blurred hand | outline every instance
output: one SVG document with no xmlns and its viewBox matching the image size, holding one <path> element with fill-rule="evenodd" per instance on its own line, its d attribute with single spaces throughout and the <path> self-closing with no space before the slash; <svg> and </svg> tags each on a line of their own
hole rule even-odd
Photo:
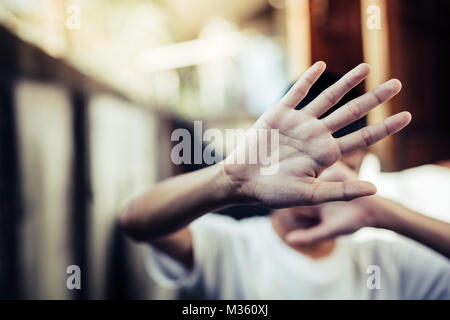
<svg viewBox="0 0 450 320">
<path fill-rule="evenodd" d="M 300 208 L 295 214 L 300 215 L 306 219 L 317 221 L 311 228 L 300 229 L 289 232 L 286 236 L 286 241 L 292 245 L 307 245 L 315 242 L 332 238 L 338 236 L 352 233 L 363 227 L 377 226 L 376 208 L 382 200 L 376 196 L 368 196 L 346 202 L 331 202 L 315 206 L 304 207 Z M 357 174 L 344 164 L 339 161 L 323 172 L 319 179 L 326 181 L 346 181 L 357 178 Z"/>
<path fill-rule="evenodd" d="M 339 236 L 353 233 L 364 227 L 375 227 L 377 224 L 376 217 L 372 208 L 377 205 L 376 203 L 378 199 L 375 195 L 370 197 L 357 199 L 347 202 L 333 202 L 311 207 L 305 207 L 301 209 L 306 219 L 313 219 L 318 222 L 313 226 L 309 228 L 295 230 L 290 232 L 286 236 L 286 241 L 291 245 L 308 245 L 320 241 L 333 238 Z"/>
<path fill-rule="evenodd" d="M 272 174 L 262 175 L 260 170 L 266 166 L 258 159 L 258 163 L 235 164 L 230 157 L 238 160 L 241 156 L 247 160 L 258 152 L 257 148 L 261 143 L 266 143 L 267 150 L 270 150 L 271 137 L 264 142 L 256 135 L 258 141 L 251 141 L 251 134 L 247 135 L 246 143 L 237 148 L 224 162 L 224 172 L 231 184 L 231 188 L 240 201 L 259 202 L 273 208 L 318 204 L 330 201 L 347 200 L 374 194 L 377 189 L 370 183 L 353 179 L 342 181 L 323 181 L 318 179 L 319 175 L 328 167 L 337 162 L 341 156 L 358 149 L 366 147 L 402 129 L 410 122 L 411 116 L 408 112 L 398 113 L 377 124 L 366 127 L 358 131 L 337 139 L 332 136 L 334 132 L 367 114 L 371 109 L 395 96 L 401 89 L 401 83 L 397 80 L 390 80 L 371 91 L 349 102 L 323 119 L 317 119 L 341 99 L 347 92 L 366 78 L 370 71 L 368 64 L 361 64 L 349 72 L 333 85 L 324 91 L 315 99 L 300 111 L 294 109 L 306 95 L 313 84 L 325 70 L 325 63 L 319 62 L 308 69 L 281 100 L 266 111 L 256 122 L 249 132 L 261 130 L 279 130 L 279 141 L 271 155 L 278 154 L 278 162 L 271 166 L 276 169 Z"/>
</svg>

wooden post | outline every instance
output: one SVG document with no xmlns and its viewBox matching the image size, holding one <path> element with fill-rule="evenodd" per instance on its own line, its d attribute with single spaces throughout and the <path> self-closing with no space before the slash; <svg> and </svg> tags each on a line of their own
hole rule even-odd
<svg viewBox="0 0 450 320">
<path fill-rule="evenodd" d="M 289 71 L 289 76 L 291 80 L 295 80 L 311 65 L 311 41 L 310 36 L 311 32 L 310 23 L 310 11 L 309 0 L 287 0 L 286 12 L 287 34 L 288 57 L 289 61 L 288 65 Z"/>
<path fill-rule="evenodd" d="M 388 80 L 390 76 L 389 41 L 389 33 L 387 17 L 387 0 L 361 0 L 361 9 L 363 49 L 364 60 L 371 65 L 371 73 L 366 82 L 366 90 L 371 90 L 383 82 Z M 394 143 L 393 138 L 389 137 L 381 141 L 372 147 L 373 152 L 379 156 L 384 170 L 395 170 Z M 387 102 L 371 111 L 368 115 L 368 123 L 371 124 L 379 122 L 389 116 L 392 112 L 391 104 Z M 379 24 L 375 23 L 379 17 Z"/>
</svg>

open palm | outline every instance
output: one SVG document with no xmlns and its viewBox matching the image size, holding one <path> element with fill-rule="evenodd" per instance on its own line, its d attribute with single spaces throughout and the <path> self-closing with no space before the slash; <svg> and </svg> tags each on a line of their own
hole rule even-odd
<svg viewBox="0 0 450 320">
<path fill-rule="evenodd" d="M 294 109 L 307 94 L 309 90 L 325 69 L 324 62 L 318 62 L 308 69 L 281 100 L 266 111 L 255 123 L 247 135 L 246 142 L 236 149 L 225 161 L 224 170 L 241 198 L 265 204 L 273 208 L 289 207 L 299 205 L 307 205 L 339 200 L 349 200 L 359 197 L 373 194 L 377 191 L 374 186 L 368 182 L 352 180 L 338 182 L 322 181 L 318 179 L 323 170 L 335 163 L 343 155 L 360 148 L 364 148 L 400 130 L 410 122 L 411 117 L 408 112 L 403 112 L 390 117 L 380 123 L 372 125 L 340 138 L 334 138 L 331 134 L 367 114 L 371 109 L 393 97 L 401 90 L 401 83 L 397 80 L 390 80 L 371 91 L 349 102 L 323 119 L 318 119 L 342 98 L 345 94 L 368 76 L 370 69 L 367 64 L 361 64 L 349 72 L 333 85 L 324 91 L 315 99 L 300 111 Z M 265 142 L 271 158 L 277 160 L 269 163 L 258 160 L 255 164 L 248 161 L 250 156 L 256 154 Z M 236 159 L 241 155 L 247 162 L 237 164 L 230 160 L 230 156 Z M 259 134 L 250 134 L 264 130 L 268 133 L 265 141 Z M 277 143 L 271 144 L 274 138 L 269 132 L 277 132 Z M 261 174 L 261 169 L 271 169 L 275 170 L 268 170 L 269 174 Z"/>
</svg>

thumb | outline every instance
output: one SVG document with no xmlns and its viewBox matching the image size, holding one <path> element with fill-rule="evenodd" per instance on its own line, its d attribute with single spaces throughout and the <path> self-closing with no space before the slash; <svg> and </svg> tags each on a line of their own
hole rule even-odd
<svg viewBox="0 0 450 320">
<path fill-rule="evenodd" d="M 324 202 L 337 201 L 346 201 L 361 197 L 366 196 L 372 195 L 376 193 L 376 187 L 371 183 L 366 181 L 356 180 L 347 180 L 349 181 L 337 182 L 329 182 L 325 181 L 315 182 L 318 184 L 313 188 L 313 193 L 311 198 L 312 204 L 319 204 Z"/>
</svg>

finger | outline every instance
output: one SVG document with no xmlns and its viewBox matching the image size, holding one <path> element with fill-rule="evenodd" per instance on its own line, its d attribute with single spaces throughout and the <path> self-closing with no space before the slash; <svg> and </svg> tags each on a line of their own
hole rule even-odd
<svg viewBox="0 0 450 320">
<path fill-rule="evenodd" d="M 334 230 L 322 223 L 316 226 L 311 228 L 292 231 L 286 235 L 285 240 L 291 245 L 307 245 L 323 240 L 332 238 L 335 234 Z"/>
<path fill-rule="evenodd" d="M 281 100 L 280 103 L 286 107 L 294 109 L 308 93 L 311 87 L 317 80 L 324 71 L 326 67 L 326 63 L 319 61 L 310 67 L 294 84 L 286 94 Z"/>
<path fill-rule="evenodd" d="M 317 184 L 311 188 L 313 188 L 310 200 L 311 200 L 311 204 L 318 204 L 326 202 L 337 201 L 346 201 L 365 196 L 372 195 L 376 193 L 376 187 L 372 183 L 364 181 L 358 180 L 346 180 L 348 181 L 336 182 L 328 182 L 324 181 L 315 183 Z"/>
<path fill-rule="evenodd" d="M 373 108 L 387 101 L 400 92 L 401 88 L 401 83 L 398 79 L 393 79 L 384 83 L 373 90 L 347 103 L 323 119 L 323 120 L 332 133 L 361 118 L 369 112 Z"/>
<path fill-rule="evenodd" d="M 349 91 L 360 83 L 367 77 L 370 72 L 370 68 L 368 64 L 362 63 L 350 71 L 334 84 L 325 90 L 316 98 L 303 109 L 316 117 L 318 117 L 324 113 L 334 105 Z"/>
<path fill-rule="evenodd" d="M 408 112 L 402 112 L 389 117 L 381 122 L 361 129 L 338 139 L 339 146 L 343 155 L 349 153 L 358 149 L 365 148 L 388 136 L 393 134 L 399 131 L 409 124 L 411 120 L 411 114 Z"/>
</svg>

